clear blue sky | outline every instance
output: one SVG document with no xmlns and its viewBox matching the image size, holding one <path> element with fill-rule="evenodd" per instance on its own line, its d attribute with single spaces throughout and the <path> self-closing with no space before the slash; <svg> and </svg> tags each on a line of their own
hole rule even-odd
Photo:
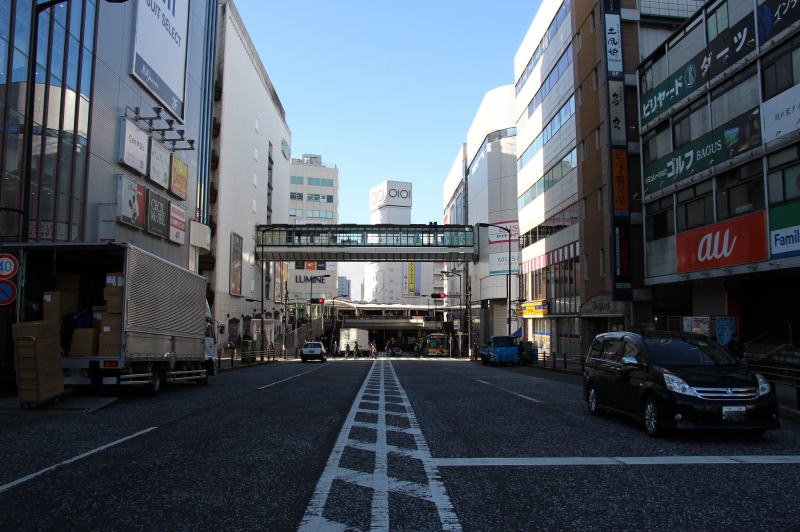
<svg viewBox="0 0 800 532">
<path fill-rule="evenodd" d="M 341 223 L 368 223 L 368 190 L 385 179 L 413 182 L 412 224 L 442 220 L 442 185 L 485 91 L 513 81 L 513 57 L 538 8 L 539 0 L 503 0 L 496 2 L 469 0 L 407 0 L 403 2 L 352 0 L 302 0 L 288 1 L 234 0 L 284 106 L 292 136 L 294 158 L 306 153 L 321 154 L 325 162 L 336 165 L 340 170 L 339 219 Z"/>
</svg>

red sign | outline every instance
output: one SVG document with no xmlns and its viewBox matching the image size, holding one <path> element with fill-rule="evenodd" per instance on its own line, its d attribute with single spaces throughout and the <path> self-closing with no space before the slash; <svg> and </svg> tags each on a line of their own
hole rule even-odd
<svg viewBox="0 0 800 532">
<path fill-rule="evenodd" d="M 767 252 L 765 232 L 765 219 L 763 211 L 678 234 L 676 238 L 677 271 L 682 273 L 767 260 Z"/>
<path fill-rule="evenodd" d="M 13 255 L 2 253 L 0 256 L 0 279 L 9 279 L 15 276 L 17 272 L 18 268 L 18 263 L 17 259 Z"/>
<path fill-rule="evenodd" d="M 305 261 L 305 268 L 303 269 L 310 270 L 316 270 L 316 261 Z"/>
<path fill-rule="evenodd" d="M 8 305 L 14 302 L 16 298 L 17 294 L 17 289 L 15 284 L 10 281 L 6 280 L 0 280 L 0 306 Z"/>
</svg>

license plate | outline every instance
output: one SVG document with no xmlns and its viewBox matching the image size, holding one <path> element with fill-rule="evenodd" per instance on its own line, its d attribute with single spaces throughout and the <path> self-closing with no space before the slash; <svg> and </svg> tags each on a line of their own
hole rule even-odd
<svg viewBox="0 0 800 532">
<path fill-rule="evenodd" d="M 744 418 L 746 411 L 746 406 L 722 406 L 722 416 L 723 420 L 728 421 L 740 421 Z"/>
</svg>

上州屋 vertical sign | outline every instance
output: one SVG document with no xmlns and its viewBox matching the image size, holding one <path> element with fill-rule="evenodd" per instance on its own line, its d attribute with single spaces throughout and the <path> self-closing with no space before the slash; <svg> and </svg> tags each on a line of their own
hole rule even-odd
<svg viewBox="0 0 800 532">
<path fill-rule="evenodd" d="M 132 75 L 150 91 L 176 118 L 183 119 L 184 110 L 185 77 L 188 36 L 189 0 L 137 0 L 136 21 L 132 65 Z"/>
<path fill-rule="evenodd" d="M 622 39 L 622 28 L 620 0 L 603 0 L 604 44 L 606 75 L 606 86 L 608 109 L 606 116 L 608 140 L 611 153 L 610 162 L 610 187 L 613 200 L 612 218 L 611 247 L 614 251 L 612 269 L 614 273 L 613 296 L 615 300 L 631 300 L 631 281 L 629 263 L 630 259 L 628 250 L 630 218 L 628 204 L 628 173 L 627 138 L 624 93 L 624 69 Z"/>
</svg>

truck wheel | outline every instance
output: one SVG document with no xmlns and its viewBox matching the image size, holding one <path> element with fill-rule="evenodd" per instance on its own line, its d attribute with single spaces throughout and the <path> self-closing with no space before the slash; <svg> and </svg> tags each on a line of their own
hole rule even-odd
<svg viewBox="0 0 800 532">
<path fill-rule="evenodd" d="M 150 380 L 148 384 L 148 391 L 151 395 L 155 395 L 159 394 L 164 383 L 164 376 L 163 372 L 160 368 L 156 367 L 152 367 L 152 375 Z"/>
</svg>

